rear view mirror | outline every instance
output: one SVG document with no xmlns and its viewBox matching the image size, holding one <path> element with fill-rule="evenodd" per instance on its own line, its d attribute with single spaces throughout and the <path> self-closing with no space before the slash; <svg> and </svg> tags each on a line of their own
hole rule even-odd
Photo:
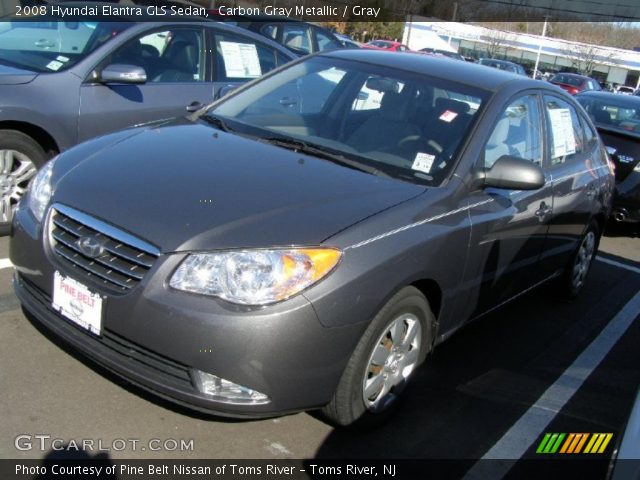
<svg viewBox="0 0 640 480">
<path fill-rule="evenodd" d="M 400 84 L 395 80 L 388 78 L 375 76 L 370 78 L 366 81 L 366 88 L 377 91 L 385 93 L 389 92 L 394 93 L 399 93 L 400 89 Z"/>
<path fill-rule="evenodd" d="M 483 173 L 484 186 L 497 188 L 517 190 L 535 190 L 541 188 L 545 183 L 545 179 L 544 174 L 540 166 L 528 160 L 508 155 L 502 155 L 494 164 L 491 168 Z"/>
<path fill-rule="evenodd" d="M 147 82 L 147 76 L 145 70 L 141 67 L 132 65 L 120 64 L 111 64 L 104 68 L 99 75 L 99 82 L 107 84 L 113 83 L 128 84 L 142 84 Z"/>
</svg>

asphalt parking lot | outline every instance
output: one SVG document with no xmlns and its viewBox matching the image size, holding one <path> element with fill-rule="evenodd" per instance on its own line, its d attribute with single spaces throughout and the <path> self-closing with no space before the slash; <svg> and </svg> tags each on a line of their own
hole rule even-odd
<svg viewBox="0 0 640 480">
<path fill-rule="evenodd" d="M 427 365 L 418 373 L 405 402 L 392 421 L 379 430 L 362 434 L 335 430 L 314 415 L 305 413 L 258 421 L 239 421 L 209 417 L 174 407 L 116 379 L 98 367 L 89 367 L 62 345 L 49 340 L 24 316 L 11 289 L 12 269 L 5 259 L 0 262 L 0 321 L 3 347 L 0 351 L 0 423 L 0 458 L 41 459 L 50 451 L 53 438 L 66 442 L 91 439 L 113 448 L 107 454 L 115 459 L 212 458 L 239 459 L 331 458 L 443 458 L 478 459 L 490 452 L 527 458 L 536 457 L 535 445 L 509 450 L 523 433 L 537 440 L 543 435 L 526 418 L 538 406 L 549 418 L 542 432 L 612 432 L 613 440 L 605 453 L 610 454 L 621 432 L 640 381 L 640 309 L 636 309 L 640 284 L 640 238 L 637 231 L 616 229 L 603 238 L 599 258 L 594 264 L 585 290 L 577 301 L 567 304 L 554 299 L 550 287 L 540 288 L 463 330 L 437 349 Z M 626 323 L 619 336 L 599 346 L 603 358 L 594 369 L 574 361 L 601 339 L 604 328 L 623 317 Z M 22 434 L 31 437 L 32 448 L 16 449 L 16 438 Z M 0 259 L 8 257 L 8 239 L 0 238 Z M 192 446 L 183 450 L 165 440 L 185 440 Z M 579 370 L 585 382 L 564 382 Z M 42 449 L 35 435 L 50 436 Z"/>
</svg>

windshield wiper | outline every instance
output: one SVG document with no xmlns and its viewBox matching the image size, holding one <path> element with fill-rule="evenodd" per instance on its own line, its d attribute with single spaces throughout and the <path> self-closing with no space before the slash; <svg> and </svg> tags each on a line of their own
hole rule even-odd
<svg viewBox="0 0 640 480">
<path fill-rule="evenodd" d="M 206 114 L 199 117 L 202 120 L 208 123 L 225 132 L 230 132 L 234 130 L 220 117 L 209 114 Z"/>
<path fill-rule="evenodd" d="M 341 154 L 324 147 L 313 144 L 309 144 L 300 140 L 284 137 L 269 137 L 265 138 L 257 138 L 262 141 L 298 152 L 306 154 L 331 161 L 331 162 L 374 175 L 388 177 L 390 176 L 382 171 L 374 167 L 352 160 Z"/>
</svg>

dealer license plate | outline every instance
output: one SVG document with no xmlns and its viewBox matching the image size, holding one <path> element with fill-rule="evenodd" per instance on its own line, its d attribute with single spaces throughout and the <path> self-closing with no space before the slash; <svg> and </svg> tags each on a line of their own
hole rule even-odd
<svg viewBox="0 0 640 480">
<path fill-rule="evenodd" d="M 102 313 L 102 297 L 98 294 L 90 291 L 88 287 L 73 279 L 65 276 L 56 271 L 54 275 L 54 285 L 52 307 L 64 316 L 81 327 L 97 335 L 101 335 Z"/>
</svg>

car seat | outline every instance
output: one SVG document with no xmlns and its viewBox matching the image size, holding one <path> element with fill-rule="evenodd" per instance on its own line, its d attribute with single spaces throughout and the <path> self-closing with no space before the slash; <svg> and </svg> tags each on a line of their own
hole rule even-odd
<svg viewBox="0 0 640 480">
<path fill-rule="evenodd" d="M 379 111 L 362 123 L 349 137 L 345 143 L 360 152 L 377 151 L 392 152 L 399 147 L 404 139 L 420 134 L 418 127 L 408 119 L 409 108 L 412 97 L 406 94 L 387 91 L 382 98 Z"/>
<path fill-rule="evenodd" d="M 193 82 L 197 80 L 197 75 L 199 71 L 199 40 L 196 32 L 180 32 L 175 34 L 171 42 L 167 47 L 162 59 L 165 69 L 153 78 L 155 82 Z"/>
</svg>

